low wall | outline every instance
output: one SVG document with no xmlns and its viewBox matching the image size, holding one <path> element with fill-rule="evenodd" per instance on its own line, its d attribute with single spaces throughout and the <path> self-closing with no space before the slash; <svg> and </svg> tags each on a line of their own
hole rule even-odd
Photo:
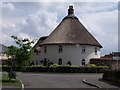
<svg viewBox="0 0 120 90">
<path fill-rule="evenodd" d="M 116 61 L 118 60 L 112 60 L 112 58 L 95 58 L 97 59 L 93 58 L 95 59 L 90 59 L 90 64 L 100 65 L 103 66 L 108 66 L 112 69 L 120 69 L 120 60 Z"/>
</svg>

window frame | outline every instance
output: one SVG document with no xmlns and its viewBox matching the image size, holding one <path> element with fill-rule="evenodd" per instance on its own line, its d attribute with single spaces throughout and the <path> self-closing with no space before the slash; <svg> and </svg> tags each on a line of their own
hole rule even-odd
<svg viewBox="0 0 120 90">
<path fill-rule="evenodd" d="M 83 66 L 87 65 L 86 64 L 86 60 L 84 59 L 82 59 L 81 64 Z"/>
<path fill-rule="evenodd" d="M 95 47 L 95 55 L 99 54 L 98 53 L 97 50 L 98 52 L 98 48 L 96 47 Z"/>
<path fill-rule="evenodd" d="M 62 65 L 63 62 L 62 58 L 59 58 L 58 61 L 58 65 Z"/>
<path fill-rule="evenodd" d="M 47 53 L 47 46 L 44 46 L 44 53 Z"/>
<path fill-rule="evenodd" d="M 63 47 L 64 46 L 60 45 L 58 47 L 58 52 L 61 53 L 63 52 Z"/>
<path fill-rule="evenodd" d="M 82 51 L 81 51 L 83 54 L 86 53 L 86 47 L 84 46 L 82 46 Z"/>
</svg>

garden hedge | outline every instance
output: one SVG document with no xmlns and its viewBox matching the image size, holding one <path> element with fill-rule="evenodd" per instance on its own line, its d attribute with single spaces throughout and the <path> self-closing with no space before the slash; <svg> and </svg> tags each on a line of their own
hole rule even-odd
<svg viewBox="0 0 120 90">
<path fill-rule="evenodd" d="M 29 66 L 15 67 L 13 69 L 14 71 L 29 72 L 47 72 L 62 73 L 102 73 L 107 69 L 109 68 L 102 66 L 104 67 L 81 67 L 67 66 L 63 66 L 57 65 L 59 66 L 49 66 L 51 67 L 43 66 Z M 6 66 L 2 66 L 2 71 L 9 71 L 10 69 L 10 67 Z"/>
</svg>

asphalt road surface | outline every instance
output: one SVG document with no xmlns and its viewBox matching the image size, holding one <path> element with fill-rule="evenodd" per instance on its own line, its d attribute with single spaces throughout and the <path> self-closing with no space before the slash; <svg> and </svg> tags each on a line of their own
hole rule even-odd
<svg viewBox="0 0 120 90">
<path fill-rule="evenodd" d="M 85 85 L 82 81 L 83 79 L 87 79 L 85 80 L 88 81 L 92 83 L 97 84 L 103 88 L 118 88 L 118 87 L 108 84 L 104 82 L 99 81 L 99 78 L 102 78 L 102 74 L 83 74 L 85 73 L 77 74 L 41 74 L 25 73 L 18 73 L 18 76 L 22 81 L 26 89 L 27 88 L 95 88 L 97 87 L 90 86 L 86 84 Z"/>
</svg>

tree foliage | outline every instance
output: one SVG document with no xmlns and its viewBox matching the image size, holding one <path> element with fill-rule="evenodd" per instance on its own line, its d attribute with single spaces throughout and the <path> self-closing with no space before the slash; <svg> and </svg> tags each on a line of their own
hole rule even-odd
<svg viewBox="0 0 120 90">
<path fill-rule="evenodd" d="M 13 46 L 8 47 L 8 51 L 6 53 L 8 56 L 9 57 L 8 61 L 7 65 L 8 64 L 9 67 L 10 65 L 10 70 L 8 72 L 9 81 L 11 81 L 12 78 L 16 79 L 16 74 L 14 71 L 13 73 L 13 69 L 17 68 L 15 67 L 20 67 L 21 69 L 21 66 L 28 65 L 30 65 L 30 61 L 29 61 L 32 54 L 32 52 L 31 47 L 32 49 L 31 44 L 35 42 L 28 40 L 30 39 L 25 38 L 27 39 L 21 39 L 16 36 L 11 36 L 15 41 L 18 46 L 19 47 Z"/>
<path fill-rule="evenodd" d="M 5 53 L 7 54 L 9 58 L 7 62 L 8 66 L 14 66 L 15 62 L 16 62 L 16 58 L 18 50 L 18 48 L 14 46 L 10 46 L 9 48 L 8 46 L 8 51 Z"/>
<path fill-rule="evenodd" d="M 32 54 L 32 52 L 31 47 L 32 49 L 31 44 L 35 42 L 33 41 L 28 40 L 30 39 L 24 38 L 26 39 L 21 39 L 16 36 L 11 36 L 15 41 L 18 46 L 19 47 L 11 46 L 10 46 L 8 51 L 7 54 L 8 54 L 10 58 L 14 63 L 15 64 L 18 66 L 28 65 L 30 61 L 29 61 Z"/>
</svg>

